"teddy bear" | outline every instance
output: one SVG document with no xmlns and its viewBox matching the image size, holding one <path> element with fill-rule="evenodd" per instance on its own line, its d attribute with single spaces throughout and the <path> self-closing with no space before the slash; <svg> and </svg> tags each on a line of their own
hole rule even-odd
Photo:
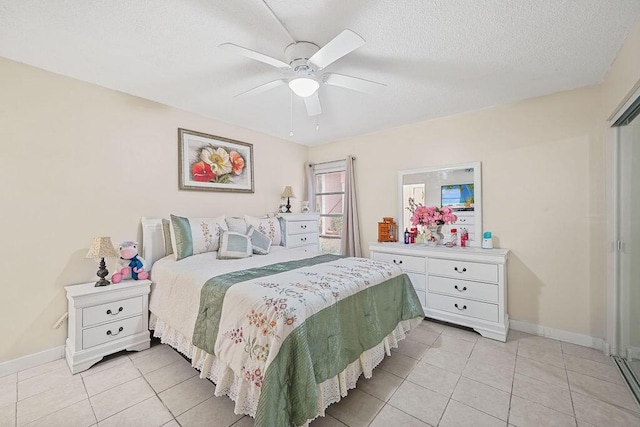
<svg viewBox="0 0 640 427">
<path fill-rule="evenodd" d="M 118 267 L 117 272 L 113 274 L 112 281 L 115 285 L 124 279 L 131 278 L 134 280 L 144 280 L 149 277 L 149 273 L 145 269 L 146 264 L 144 259 L 138 255 L 137 242 L 127 241 L 120 244 L 119 249 L 120 258 L 118 262 Z"/>
</svg>

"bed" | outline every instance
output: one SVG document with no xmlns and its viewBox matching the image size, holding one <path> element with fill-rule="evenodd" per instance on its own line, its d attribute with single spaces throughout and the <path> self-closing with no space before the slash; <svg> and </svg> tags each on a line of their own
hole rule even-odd
<svg viewBox="0 0 640 427">
<path fill-rule="evenodd" d="M 143 218 L 143 257 L 151 267 L 150 326 L 154 335 L 190 359 L 202 378 L 208 378 L 216 385 L 215 394 L 229 396 L 235 403 L 235 413 L 254 416 L 256 426 L 299 426 L 323 415 L 326 408 L 348 394 L 348 390 L 354 388 L 360 375 L 370 378 L 373 370 L 424 316 L 421 305 L 408 277 L 395 265 L 362 258 L 348 258 L 274 246 L 268 255 L 258 255 L 243 259 L 217 260 L 215 252 L 200 253 L 178 261 L 165 255 L 161 220 Z"/>
</svg>

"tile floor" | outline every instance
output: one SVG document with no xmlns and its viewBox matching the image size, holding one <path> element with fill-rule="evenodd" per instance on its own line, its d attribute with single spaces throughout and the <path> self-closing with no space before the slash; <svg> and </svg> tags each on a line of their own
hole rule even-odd
<svg viewBox="0 0 640 427">
<path fill-rule="evenodd" d="M 640 411 L 611 360 L 596 350 L 512 331 L 507 343 L 488 340 L 473 332 L 425 321 L 375 370 L 373 379 L 361 379 L 356 389 L 340 402 L 328 408 L 326 417 L 312 422 L 311 427 L 344 426 L 495 426 L 563 426 L 586 427 L 640 426 Z M 136 426 L 226 426 L 243 427 L 253 425 L 252 418 L 234 415 L 232 402 L 226 397 L 214 397 L 214 387 L 209 381 L 200 379 L 189 363 L 167 345 L 156 345 L 145 352 L 116 354 L 80 374 L 72 375 L 63 359 L 0 378 L 0 426 Z"/>
</svg>

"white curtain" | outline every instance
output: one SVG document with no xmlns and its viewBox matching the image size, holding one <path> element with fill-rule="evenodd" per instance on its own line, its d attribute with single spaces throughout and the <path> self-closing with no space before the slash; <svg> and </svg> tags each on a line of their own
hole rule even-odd
<svg viewBox="0 0 640 427">
<path fill-rule="evenodd" d="M 316 212 L 315 182 L 314 165 L 311 163 L 305 163 L 305 195 L 306 199 L 309 203 L 310 212 Z"/>
<path fill-rule="evenodd" d="M 352 256 L 361 257 L 362 255 L 360 243 L 359 222 L 357 205 L 355 175 L 354 167 L 355 159 L 353 156 L 348 156 L 346 161 L 345 188 L 343 212 L 343 222 L 341 240 L 341 253 L 346 256 Z"/>
</svg>

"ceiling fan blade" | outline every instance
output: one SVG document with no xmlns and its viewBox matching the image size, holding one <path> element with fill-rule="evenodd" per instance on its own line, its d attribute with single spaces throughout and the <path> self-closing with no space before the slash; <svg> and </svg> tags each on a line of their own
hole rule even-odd
<svg viewBox="0 0 640 427">
<path fill-rule="evenodd" d="M 333 85 L 365 93 L 375 93 L 386 87 L 386 84 L 376 82 L 354 77 L 339 74 L 329 73 L 324 75 L 323 79 L 326 84 Z"/>
<path fill-rule="evenodd" d="M 247 57 L 251 59 L 259 61 L 281 69 L 290 69 L 289 64 L 277 59 L 244 47 L 239 46 L 231 43 L 226 43 L 219 45 L 219 49 L 220 48 L 230 52 Z"/>
<path fill-rule="evenodd" d="M 239 97 L 252 96 L 257 95 L 272 89 L 282 85 L 286 85 L 288 82 L 283 79 L 277 80 L 266 83 L 239 94 L 234 97 Z"/>
<path fill-rule="evenodd" d="M 313 95 L 304 98 L 305 105 L 307 110 L 308 116 L 315 116 L 321 114 L 322 110 L 317 90 Z"/>
<path fill-rule="evenodd" d="M 337 60 L 365 44 L 365 40 L 353 31 L 345 29 L 333 39 L 312 56 L 309 60 L 310 63 L 319 69 L 325 68 L 332 63 Z"/>
</svg>

